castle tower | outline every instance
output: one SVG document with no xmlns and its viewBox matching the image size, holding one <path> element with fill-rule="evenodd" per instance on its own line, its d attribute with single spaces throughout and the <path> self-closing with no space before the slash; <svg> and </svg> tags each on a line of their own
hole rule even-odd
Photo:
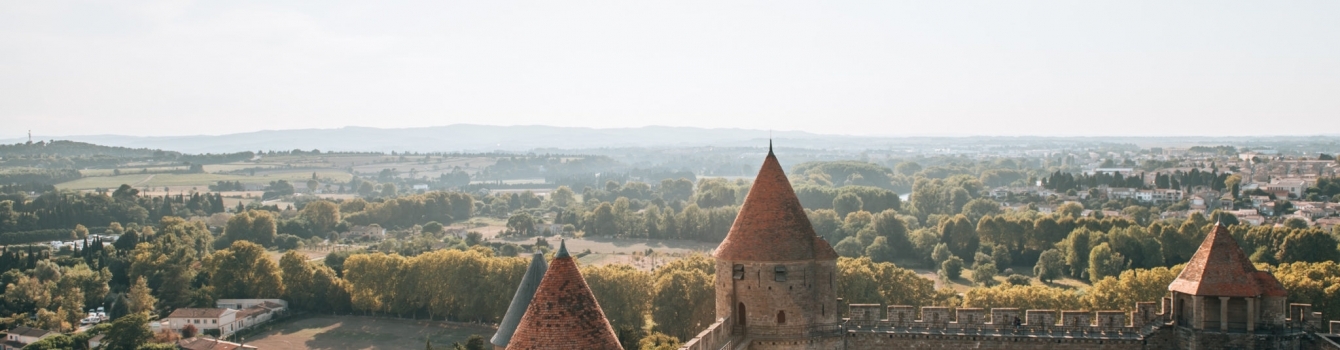
<svg viewBox="0 0 1340 350">
<path fill-rule="evenodd" d="M 1287 293 L 1280 282 L 1270 273 L 1257 270 L 1224 225 L 1217 223 L 1179 275 L 1169 286 L 1173 303 L 1172 310 L 1174 323 L 1183 336 L 1182 349 L 1201 349 L 1222 348 L 1239 342 L 1250 343 L 1252 334 L 1258 330 L 1276 328 L 1284 325 L 1287 311 L 1286 299 Z M 1243 339 L 1234 338 L 1231 334 L 1245 335 Z"/>
<path fill-rule="evenodd" d="M 599 350 L 622 349 L 615 333 L 577 267 L 575 260 L 568 253 L 565 243 L 561 243 L 559 250 L 545 273 L 508 344 L 506 349 L 519 350 L 560 349 L 586 349 Z"/>
<path fill-rule="evenodd" d="M 841 347 L 835 282 L 837 254 L 828 243 L 816 235 L 787 178 L 771 148 L 727 236 L 716 251 L 716 313 L 718 318 L 729 318 L 733 333 L 742 335 L 751 342 L 750 349 L 836 349 Z"/>
<path fill-rule="evenodd" d="M 490 341 L 495 350 L 501 350 L 506 348 L 531 302 L 548 267 L 543 255 L 537 252 L 533 254 L 532 260 L 500 324 L 498 330 Z"/>
</svg>

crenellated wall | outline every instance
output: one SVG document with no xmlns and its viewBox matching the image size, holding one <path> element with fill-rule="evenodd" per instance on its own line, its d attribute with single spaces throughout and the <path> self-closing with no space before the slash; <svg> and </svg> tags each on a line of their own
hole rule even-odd
<svg viewBox="0 0 1340 350">
<path fill-rule="evenodd" d="M 919 311 L 913 306 L 895 305 L 884 307 L 878 304 L 853 304 L 849 306 L 851 316 L 846 323 L 847 329 L 876 329 L 889 327 L 929 329 L 996 330 L 1015 329 L 1033 331 L 1058 331 L 1088 333 L 1136 333 L 1145 325 L 1166 323 L 1166 312 L 1156 309 L 1157 304 L 1152 302 L 1137 303 L 1135 312 L 1115 311 L 1077 311 L 1029 310 L 1022 312 L 1015 308 L 997 308 L 989 310 L 978 308 L 921 307 Z"/>
</svg>

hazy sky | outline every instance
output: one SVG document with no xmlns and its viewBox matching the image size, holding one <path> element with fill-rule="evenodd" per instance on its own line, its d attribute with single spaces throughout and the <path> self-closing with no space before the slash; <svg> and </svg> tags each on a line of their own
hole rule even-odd
<svg viewBox="0 0 1340 350">
<path fill-rule="evenodd" d="M 112 134 L 143 135 L 222 134 L 257 130 L 347 126 L 408 127 L 463 123 L 614 127 L 654 125 L 753 128 L 864 135 L 1259 135 L 1340 134 L 1340 1 L 779 1 L 424 1 L 308 1 L 277 5 L 270 1 L 71 2 L 10 0 L 0 4 L 0 137 L 16 137 L 32 128 L 37 135 Z"/>
</svg>

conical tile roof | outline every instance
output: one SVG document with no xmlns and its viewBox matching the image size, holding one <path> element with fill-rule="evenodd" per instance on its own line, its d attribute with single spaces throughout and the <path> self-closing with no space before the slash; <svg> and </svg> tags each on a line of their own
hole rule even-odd
<svg viewBox="0 0 1340 350">
<path fill-rule="evenodd" d="M 511 350 L 564 349 L 622 349 L 616 335 L 581 274 L 574 260 L 568 253 L 563 242 L 539 285 L 507 348 Z"/>
<path fill-rule="evenodd" d="M 771 148 L 727 236 L 715 253 L 715 258 L 733 261 L 789 261 L 823 259 L 837 259 L 837 254 L 827 242 L 817 236 L 785 174 Z"/>
<path fill-rule="evenodd" d="M 540 283 L 548 268 L 548 266 L 542 253 L 535 253 L 521 282 L 504 317 L 499 325 L 499 329 L 491 340 L 492 344 L 499 347 L 506 348 L 533 298 Z"/>
<path fill-rule="evenodd" d="M 1243 297 L 1274 296 L 1283 296 L 1284 290 L 1279 281 L 1271 274 L 1257 270 L 1225 226 L 1217 223 L 1177 278 L 1169 286 L 1170 291 L 1200 296 Z"/>
</svg>

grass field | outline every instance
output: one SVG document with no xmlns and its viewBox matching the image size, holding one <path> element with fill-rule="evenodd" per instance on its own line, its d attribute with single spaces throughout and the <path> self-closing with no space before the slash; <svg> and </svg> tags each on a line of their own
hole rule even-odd
<svg viewBox="0 0 1340 350">
<path fill-rule="evenodd" d="M 488 339 L 497 330 L 493 327 L 475 324 L 356 316 L 313 316 L 273 325 L 271 330 L 250 337 L 245 343 L 263 349 L 310 349 L 314 350 L 341 349 L 411 350 L 424 349 L 426 341 L 431 341 L 434 348 L 447 347 L 454 342 L 463 342 L 471 335 L 478 334 Z"/>
<path fill-rule="evenodd" d="M 248 184 L 267 184 L 272 181 L 285 180 L 296 183 L 300 183 L 310 179 L 314 172 L 321 179 L 329 178 L 341 182 L 348 182 L 352 176 L 348 173 L 336 170 L 284 169 L 257 172 L 256 176 L 213 174 L 132 174 L 113 176 L 105 176 L 87 177 L 55 185 L 59 189 L 82 190 L 89 190 L 101 188 L 108 189 L 114 189 L 123 184 L 128 184 L 141 189 L 147 187 L 157 190 L 163 187 L 172 187 L 173 191 L 193 188 L 199 191 L 207 191 L 209 185 L 222 181 L 238 181 Z"/>
</svg>

